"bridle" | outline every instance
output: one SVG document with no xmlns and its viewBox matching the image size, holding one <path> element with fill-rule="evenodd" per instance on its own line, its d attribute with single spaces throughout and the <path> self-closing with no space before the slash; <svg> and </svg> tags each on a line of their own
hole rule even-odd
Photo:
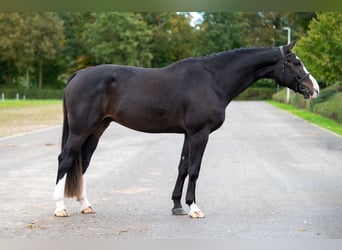
<svg viewBox="0 0 342 250">
<path fill-rule="evenodd" d="M 307 73 L 302 77 L 297 76 L 295 72 L 293 70 L 289 64 L 289 62 L 286 58 L 292 55 L 294 55 L 294 53 L 290 53 L 286 55 L 285 55 L 283 46 L 281 46 L 279 47 L 283 62 L 283 73 L 285 73 L 285 66 L 287 66 L 290 72 L 292 77 L 295 79 L 298 84 L 297 88 L 296 86 L 296 93 L 300 87 L 301 89 L 302 83 L 306 78 L 310 76 L 310 74 L 309 72 Z"/>
</svg>

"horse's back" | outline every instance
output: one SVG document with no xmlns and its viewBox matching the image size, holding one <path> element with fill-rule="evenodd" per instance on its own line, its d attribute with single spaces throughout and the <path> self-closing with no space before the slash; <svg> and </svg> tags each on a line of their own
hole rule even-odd
<svg viewBox="0 0 342 250">
<path fill-rule="evenodd" d="M 89 117 L 95 117 L 97 121 L 104 117 L 109 118 L 121 124 L 136 130 L 147 132 L 161 132 L 167 130 L 171 130 L 174 132 L 183 132 L 179 126 L 182 112 L 181 110 L 182 102 L 182 91 L 174 85 L 180 81 L 169 79 L 164 68 L 158 69 L 154 69 L 135 67 L 116 65 L 100 65 L 79 71 L 71 80 L 66 89 L 66 98 L 67 103 L 77 120 L 83 119 L 84 113 L 89 113 Z"/>
</svg>

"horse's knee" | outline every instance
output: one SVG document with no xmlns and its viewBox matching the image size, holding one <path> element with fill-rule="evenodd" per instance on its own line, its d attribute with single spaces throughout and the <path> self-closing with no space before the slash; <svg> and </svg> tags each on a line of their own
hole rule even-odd
<svg viewBox="0 0 342 250">
<path fill-rule="evenodd" d="M 187 169 L 183 167 L 184 168 L 179 168 L 178 173 L 178 174 L 180 177 L 185 179 L 188 174 L 188 170 Z"/>
</svg>

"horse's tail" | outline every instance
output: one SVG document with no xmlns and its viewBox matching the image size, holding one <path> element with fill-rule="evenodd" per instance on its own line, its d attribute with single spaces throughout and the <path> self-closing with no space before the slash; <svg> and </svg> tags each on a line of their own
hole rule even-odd
<svg viewBox="0 0 342 250">
<path fill-rule="evenodd" d="M 79 152 L 74 155 L 74 160 L 73 158 L 72 166 L 68 169 L 66 177 L 64 193 L 65 198 L 66 197 L 80 197 L 82 190 L 82 165 L 81 150 L 79 150 Z M 62 143 L 61 142 L 62 148 L 62 152 L 67 142 L 69 135 L 69 131 L 68 112 L 67 108 L 65 95 L 64 94 L 63 103 L 63 111 L 64 115 L 63 120 Z M 67 84 L 69 83 L 76 74 L 78 72 L 76 72 L 68 79 Z"/>
<path fill-rule="evenodd" d="M 63 150 L 69 135 L 69 127 L 67 114 L 67 110 L 65 96 L 64 94 L 63 101 L 63 128 L 62 133 L 61 148 L 62 152 Z"/>
</svg>

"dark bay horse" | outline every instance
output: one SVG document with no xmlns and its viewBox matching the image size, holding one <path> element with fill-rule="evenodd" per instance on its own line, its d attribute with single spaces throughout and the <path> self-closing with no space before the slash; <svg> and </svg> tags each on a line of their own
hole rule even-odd
<svg viewBox="0 0 342 250">
<path fill-rule="evenodd" d="M 175 215 L 187 214 L 180 203 L 185 179 L 188 175 L 188 185 L 185 200 L 190 207 L 189 216 L 195 218 L 200 218 L 204 216 L 200 209 L 196 205 L 195 190 L 202 159 L 210 133 L 219 128 L 225 120 L 225 109 L 231 100 L 260 78 L 273 78 L 279 85 L 287 87 L 302 94 L 306 98 L 316 98 L 319 92 L 318 84 L 299 59 L 291 50 L 295 43 L 284 46 L 265 48 L 239 49 L 199 58 L 190 58 L 179 61 L 163 68 L 145 68 L 115 65 L 100 65 L 78 71 L 69 78 L 64 97 L 64 118 L 61 153 L 58 158 L 59 162 L 54 198 L 56 203 L 56 209 L 53 213 L 57 216 L 68 216 L 63 199 L 64 197 L 76 197 L 81 204 L 81 213 L 94 213 L 95 211 L 87 199 L 84 175 L 101 136 L 110 123 L 114 121 L 134 130 L 152 133 L 183 133 L 185 137 L 178 170 L 178 175 L 172 196 L 174 204 L 171 212 Z"/>
</svg>

